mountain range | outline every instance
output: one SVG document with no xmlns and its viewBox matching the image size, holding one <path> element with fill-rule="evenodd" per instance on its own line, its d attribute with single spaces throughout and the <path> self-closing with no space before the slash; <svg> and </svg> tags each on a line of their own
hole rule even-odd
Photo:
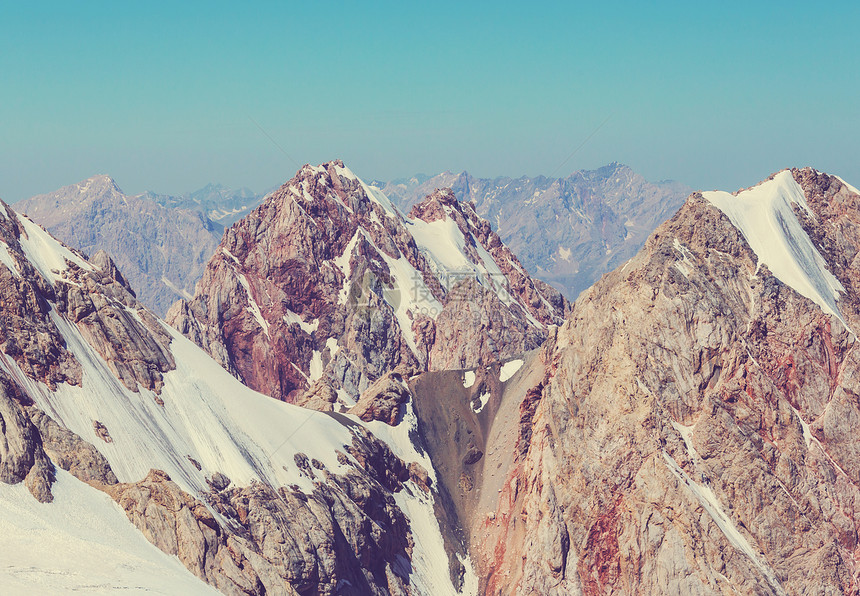
<svg viewBox="0 0 860 596">
<path fill-rule="evenodd" d="M 242 218 L 255 208 L 272 189 L 262 194 L 258 194 L 246 187 L 234 189 L 221 184 L 210 183 L 200 189 L 178 196 L 159 194 L 150 191 L 143 193 L 141 197 L 155 202 L 165 207 L 199 212 L 212 221 L 219 237 L 223 230 Z"/>
<path fill-rule="evenodd" d="M 693 189 L 674 181 L 650 182 L 624 164 L 612 163 L 595 170 L 579 170 L 566 177 L 477 178 L 464 171 L 458 174 L 447 172 L 431 177 L 421 175 L 379 184 L 395 203 L 406 209 L 436 188 L 450 187 L 460 201 L 473 202 L 477 213 L 491 222 L 501 238 L 536 277 L 552 284 L 572 300 L 604 274 L 632 256 L 641 248 L 649 234 L 679 208 Z"/>
<path fill-rule="evenodd" d="M 476 214 L 490 221 L 497 233 L 536 278 L 547 281 L 571 300 L 603 274 L 636 253 L 649 233 L 679 207 L 690 190 L 675 182 L 650 183 L 626 166 L 612 164 L 593 171 L 582 170 L 562 179 L 539 177 L 476 179 L 466 172 L 373 183 L 405 213 L 434 190 L 450 187 L 461 202 L 474 202 Z M 125 195 L 110 177 L 98 176 L 15 204 L 16 208 L 47 228 L 60 239 L 88 253 L 103 249 L 110 253 L 127 276 L 141 301 L 162 317 L 175 299 L 190 297 L 225 230 L 256 208 L 274 189 L 261 196 L 246 188 L 236 190 L 214 183 L 179 197 L 148 192 L 133 196 Z"/>
<path fill-rule="evenodd" d="M 574 303 L 535 277 L 477 207 L 449 188 L 435 189 L 404 211 L 381 190 L 362 181 L 339 160 L 304 168 L 225 232 L 192 296 L 171 306 L 166 324 L 137 300 L 126 277 L 104 250 L 86 258 L 4 204 L 0 205 L 0 531 L 4 559 L 0 583 L 21 591 L 91 591 L 92 586 L 186 593 L 279 594 L 854 594 L 860 585 L 860 464 L 856 424 L 860 417 L 857 335 L 860 324 L 860 191 L 838 178 L 810 168 L 782 170 L 742 192 L 691 192 L 676 213 L 650 233 L 639 251 L 584 291 Z"/>
</svg>

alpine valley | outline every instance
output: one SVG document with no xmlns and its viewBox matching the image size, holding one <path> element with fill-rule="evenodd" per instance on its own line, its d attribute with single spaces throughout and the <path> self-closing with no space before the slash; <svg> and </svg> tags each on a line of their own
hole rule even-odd
<svg viewBox="0 0 860 596">
<path fill-rule="evenodd" d="M 141 302 L 123 272 L 105 251 L 80 252 L 63 244 L 26 216 L 0 203 L 0 585 L 5 593 L 146 592 L 173 594 L 578 594 L 857 594 L 860 590 L 860 361 L 855 349 L 860 321 L 860 192 L 837 177 L 808 168 L 783 170 L 739 193 L 693 192 L 681 205 L 676 184 L 649 185 L 623 167 L 527 188 L 543 206 L 534 222 L 517 227 L 499 182 L 480 199 L 463 191 L 490 183 L 429 183 L 419 199 L 407 183 L 394 200 L 337 161 L 306 167 L 223 232 L 220 243 L 195 247 L 203 278 L 160 318 Z M 618 265 L 570 303 L 562 292 L 529 273 L 551 256 L 569 262 L 574 245 L 564 209 L 616 227 L 586 275 Z M 93 190 L 117 206 L 133 202 L 105 176 L 63 190 L 79 198 Z M 638 189 L 629 201 L 618 189 L 612 215 L 595 201 L 575 200 L 609 184 Z M 543 228 L 553 251 L 523 257 L 535 224 Z M 213 243 L 212 228 L 194 211 L 185 211 L 200 231 Z M 575 296 L 583 279 L 549 279 Z M 606 253 L 642 246 L 630 260 L 615 262 Z M 162 200 L 164 212 L 186 207 Z M 164 243 L 152 234 L 139 242 Z"/>
</svg>

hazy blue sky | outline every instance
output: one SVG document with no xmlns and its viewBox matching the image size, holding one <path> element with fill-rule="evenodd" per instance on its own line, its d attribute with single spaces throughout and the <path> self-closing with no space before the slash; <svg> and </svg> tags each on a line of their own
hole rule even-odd
<svg viewBox="0 0 860 596">
<path fill-rule="evenodd" d="M 358 175 L 369 179 L 466 169 L 478 176 L 556 174 L 621 160 L 651 179 L 675 178 L 698 188 L 731 190 L 754 183 L 783 166 L 812 165 L 860 185 L 860 44 L 857 40 L 858 3 L 791 5 L 784 2 L 742 3 L 547 3 L 375 2 L 168 3 L 150 2 L 3 2 L 0 6 L 0 196 L 10 202 L 100 173 L 112 174 L 125 191 L 185 192 L 214 181 L 261 190 L 289 179 L 300 164 L 342 157 Z M 608 117 L 606 124 L 565 164 L 570 153 Z M 254 125 L 256 121 L 291 157 L 287 157 Z"/>
</svg>

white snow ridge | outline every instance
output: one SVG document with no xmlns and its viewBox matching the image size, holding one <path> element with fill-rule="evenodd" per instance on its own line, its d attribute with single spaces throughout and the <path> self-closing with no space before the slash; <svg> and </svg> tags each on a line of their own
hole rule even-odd
<svg viewBox="0 0 860 596">
<path fill-rule="evenodd" d="M 725 214 L 744 237 L 759 259 L 759 265 L 765 264 L 775 277 L 821 307 L 823 311 L 838 318 L 846 328 L 850 330 L 837 305 L 840 293 L 846 290 L 839 281 L 827 268 L 827 264 L 806 233 L 795 215 L 792 203 L 796 204 L 811 216 L 815 217 L 807 203 L 802 189 L 787 169 L 757 186 L 734 195 L 721 191 L 702 192 L 702 196 Z"/>
</svg>

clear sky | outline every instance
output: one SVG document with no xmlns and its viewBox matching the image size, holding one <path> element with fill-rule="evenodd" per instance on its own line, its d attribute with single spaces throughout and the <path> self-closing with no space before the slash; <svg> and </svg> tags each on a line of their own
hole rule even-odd
<svg viewBox="0 0 860 596">
<path fill-rule="evenodd" d="M 860 185 L 860 43 L 858 39 L 859 3 L 833 2 L 827 4 L 650 2 L 326 2 L 113 2 L 0 2 L 0 197 L 10 202 L 102 173 L 111 174 L 126 192 L 154 191 L 179 194 L 215 181 L 260 191 L 289 179 L 300 164 L 341 157 L 362 178 L 389 178 L 465 168 L 477 176 L 562 175 L 614 161 L 626 163 L 652 180 L 674 178 L 697 188 L 731 190 L 751 185 L 784 166 L 812 165 Z M 569 160 L 565 159 L 593 132 L 591 139 Z"/>
</svg>

